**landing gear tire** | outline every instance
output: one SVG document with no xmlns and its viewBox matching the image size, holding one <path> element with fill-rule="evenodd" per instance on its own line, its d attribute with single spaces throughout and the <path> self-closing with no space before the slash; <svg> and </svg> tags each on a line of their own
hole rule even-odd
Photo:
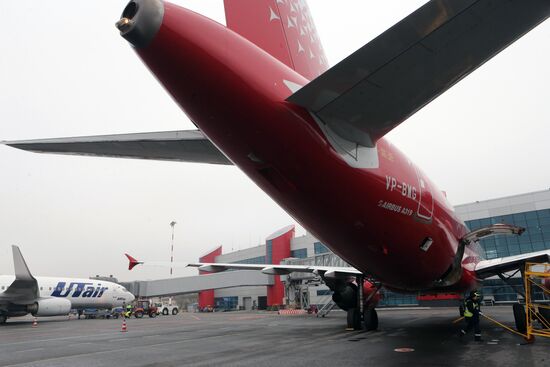
<svg viewBox="0 0 550 367">
<path fill-rule="evenodd" d="M 361 330 L 361 316 L 358 308 L 352 308 L 347 310 L 347 328 L 350 329 L 357 330 Z"/>
<path fill-rule="evenodd" d="M 526 317 L 525 310 L 524 306 L 518 303 L 514 303 L 516 304 L 513 304 L 513 313 L 515 321 L 516 329 L 521 333 L 526 333 L 527 329 L 526 321 Z"/>
<path fill-rule="evenodd" d="M 5 324 L 7 320 L 7 316 L 5 315 L 0 315 L 0 325 Z"/>
<path fill-rule="evenodd" d="M 377 312 L 375 308 L 365 308 L 364 311 L 363 315 L 364 323 L 364 329 L 367 331 L 377 330 L 378 328 L 378 319 Z"/>
</svg>

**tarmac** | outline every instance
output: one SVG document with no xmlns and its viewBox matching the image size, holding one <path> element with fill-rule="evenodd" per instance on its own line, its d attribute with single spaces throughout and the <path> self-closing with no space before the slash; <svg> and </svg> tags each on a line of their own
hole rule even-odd
<svg viewBox="0 0 550 367">
<path fill-rule="evenodd" d="M 378 331 L 345 331 L 346 316 L 344 312 L 332 312 L 325 319 L 308 315 L 282 316 L 268 312 L 183 313 L 179 315 L 127 320 L 128 332 L 121 332 L 122 320 L 69 320 L 65 317 L 38 318 L 38 327 L 33 328 L 31 317 L 9 319 L 7 324 L 0 327 L 0 366 L 263 366 L 328 366 L 332 367 L 355 366 L 550 366 L 550 340 L 538 337 L 534 344 L 525 345 L 523 339 L 486 321 L 482 321 L 483 342 L 473 342 L 473 334 L 463 338 L 458 337 L 459 323 L 451 323 L 459 317 L 455 308 L 378 310 L 380 326 Z M 486 307 L 483 312 L 509 325 L 513 324 L 511 306 L 503 307 Z"/>
</svg>

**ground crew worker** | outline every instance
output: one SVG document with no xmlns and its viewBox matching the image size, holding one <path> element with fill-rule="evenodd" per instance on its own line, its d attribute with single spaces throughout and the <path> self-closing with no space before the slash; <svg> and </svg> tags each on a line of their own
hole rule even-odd
<svg viewBox="0 0 550 367">
<path fill-rule="evenodd" d="M 461 337 L 467 334 L 470 330 L 474 329 L 474 341 L 482 341 L 481 337 L 480 322 L 480 293 L 476 290 L 470 291 L 470 295 L 464 302 L 464 316 L 466 323 L 466 327 L 461 330 Z"/>
<path fill-rule="evenodd" d="M 132 306 L 133 305 L 130 304 L 126 305 L 126 309 L 125 316 L 126 318 L 130 318 L 130 317 L 132 313 Z"/>
</svg>

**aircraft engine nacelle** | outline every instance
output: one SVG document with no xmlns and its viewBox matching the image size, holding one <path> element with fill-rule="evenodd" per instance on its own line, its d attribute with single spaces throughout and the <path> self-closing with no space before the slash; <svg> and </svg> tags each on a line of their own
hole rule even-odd
<svg viewBox="0 0 550 367">
<path fill-rule="evenodd" d="M 55 316 L 66 315 L 71 311 L 72 305 L 70 301 L 66 299 L 56 298 L 45 298 L 39 300 L 32 305 L 28 306 L 28 312 L 35 316 Z"/>
<path fill-rule="evenodd" d="M 350 282 L 342 283 L 344 282 L 339 282 L 332 287 L 328 286 L 334 291 L 332 298 L 338 307 L 346 311 L 351 308 L 356 307 L 357 303 L 357 288 L 356 284 Z"/>
<path fill-rule="evenodd" d="M 358 289 L 356 284 L 351 282 L 333 281 L 328 281 L 327 284 L 334 292 L 332 298 L 335 303 L 342 309 L 346 311 L 351 308 L 355 308 L 357 305 L 357 291 Z M 374 292 L 377 292 L 377 289 L 372 283 L 365 281 L 363 285 L 363 294 L 364 300 L 369 300 L 367 305 L 366 301 L 364 307 L 368 307 L 370 306 L 375 307 L 380 299 L 380 295 L 377 293 L 373 296 L 370 295 Z"/>
</svg>

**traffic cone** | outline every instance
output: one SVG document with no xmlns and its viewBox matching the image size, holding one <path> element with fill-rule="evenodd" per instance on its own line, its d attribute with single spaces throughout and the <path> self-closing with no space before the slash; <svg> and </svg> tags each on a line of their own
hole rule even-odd
<svg viewBox="0 0 550 367">
<path fill-rule="evenodd" d="M 127 327 L 126 320 L 124 317 L 122 325 L 121 332 L 127 332 Z"/>
<path fill-rule="evenodd" d="M 35 316 L 33 322 L 32 327 L 35 328 L 38 326 L 37 319 Z"/>
</svg>

